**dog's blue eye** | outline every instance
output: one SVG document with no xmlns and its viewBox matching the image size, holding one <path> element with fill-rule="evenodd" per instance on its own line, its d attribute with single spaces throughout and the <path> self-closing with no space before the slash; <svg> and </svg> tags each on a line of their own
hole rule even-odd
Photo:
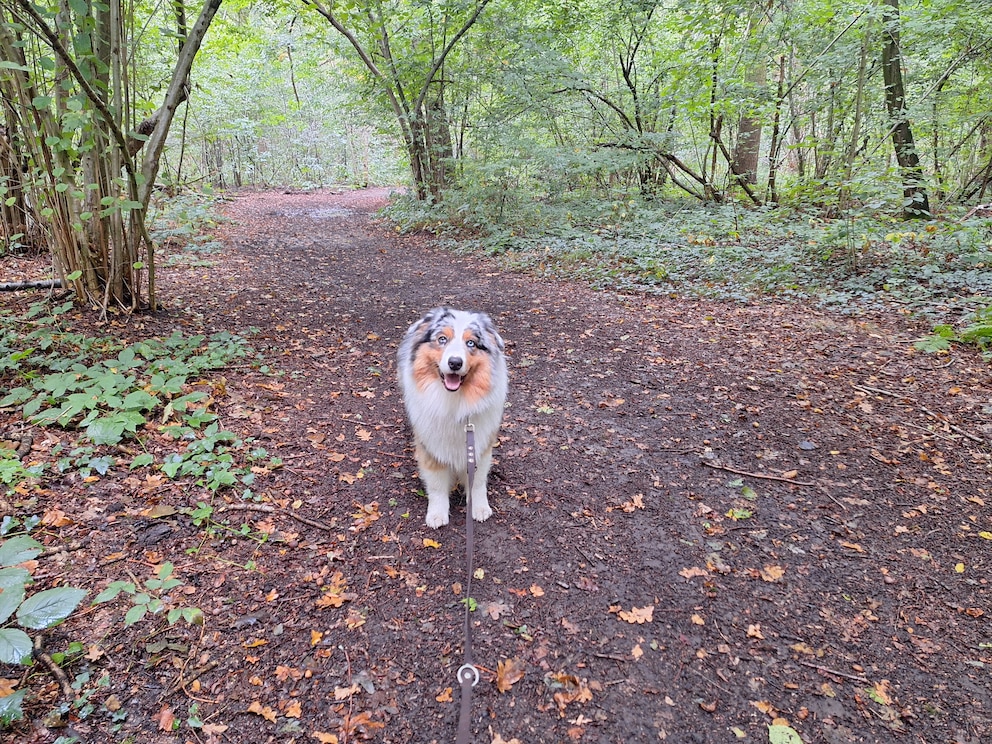
<svg viewBox="0 0 992 744">
<path fill-rule="evenodd" d="M 442 346 L 446 344 L 448 340 L 446 336 L 442 335 L 441 335 L 437 337 L 437 343 Z"/>
<path fill-rule="evenodd" d="M 475 348 L 477 343 L 473 340 L 468 340 L 465 345 L 469 347 L 470 348 Z"/>
</svg>

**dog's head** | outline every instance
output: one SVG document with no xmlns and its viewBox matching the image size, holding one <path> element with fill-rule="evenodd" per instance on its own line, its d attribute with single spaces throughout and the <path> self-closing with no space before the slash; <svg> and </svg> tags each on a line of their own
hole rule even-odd
<svg viewBox="0 0 992 744">
<path fill-rule="evenodd" d="M 473 397 L 485 395 L 490 386 L 495 357 L 503 355 L 504 343 L 490 317 L 484 313 L 463 311 L 441 306 L 429 312 L 411 330 L 415 337 L 411 352 L 411 364 L 418 389 L 425 390 L 429 385 L 440 382 L 448 392 L 474 393 Z"/>
</svg>

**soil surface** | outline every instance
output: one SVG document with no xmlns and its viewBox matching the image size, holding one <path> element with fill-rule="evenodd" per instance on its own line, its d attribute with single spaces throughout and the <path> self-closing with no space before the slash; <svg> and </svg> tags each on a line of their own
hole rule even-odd
<svg viewBox="0 0 992 744">
<path fill-rule="evenodd" d="M 258 471 L 253 502 L 223 490 L 212 500 L 214 528 L 194 525 L 186 511 L 211 496 L 192 484 L 114 471 L 87 484 L 71 474 L 48 488 L 33 509 L 61 509 L 69 520 L 44 531 L 44 541 L 72 548 L 41 556 L 37 588 L 61 582 L 99 592 L 112 580 L 147 579 L 161 562 L 172 561 L 183 584 L 170 601 L 204 610 L 203 627 L 150 618 L 124 629 L 124 601 L 89 607 L 43 637 L 48 653 L 82 640 L 91 651 L 67 671 L 70 679 L 88 670 L 89 714 L 41 718 L 66 698 L 55 679 L 40 666 L 24 677 L 32 718 L 6 734 L 5 742 L 47 742 L 73 734 L 83 742 L 454 742 L 459 712 L 466 577 L 464 500 L 453 499 L 451 526 L 430 530 L 395 377 L 395 349 L 409 323 L 440 303 L 490 313 L 507 342 L 511 390 L 489 489 L 495 516 L 476 527 L 471 619 L 475 660 L 482 674 L 471 701 L 474 742 L 797 742 L 818 742 L 992 742 L 992 445 L 992 373 L 970 349 L 932 357 L 912 350 L 921 330 L 902 317 L 852 318 L 790 303 L 738 304 L 615 294 L 509 272 L 492 260 L 452 255 L 423 235 L 400 236 L 374 218 L 387 190 L 347 193 L 250 193 L 231 200 L 218 235 L 226 248 L 202 265 L 181 262 L 159 273 L 164 311 L 111 322 L 97 331 L 126 337 L 224 331 L 246 335 L 274 375 L 247 363 L 221 371 L 211 389 L 222 425 L 283 458 L 283 468 Z M 72 443 L 72 431 L 36 430 L 30 459 L 44 460 L 56 442 Z M 40 296 L 24 293 L 3 299 L 26 305 Z"/>
</svg>

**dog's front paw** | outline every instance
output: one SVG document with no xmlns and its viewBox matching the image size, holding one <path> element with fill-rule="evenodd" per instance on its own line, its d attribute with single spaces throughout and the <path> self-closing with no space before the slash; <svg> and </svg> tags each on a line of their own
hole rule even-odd
<svg viewBox="0 0 992 744">
<path fill-rule="evenodd" d="M 449 522 L 449 514 L 447 509 L 433 509 L 429 508 L 427 513 L 426 520 L 427 527 L 428 526 L 435 529 L 447 525 Z"/>
<path fill-rule="evenodd" d="M 472 517 L 476 521 L 481 522 L 485 521 L 492 516 L 493 512 L 486 499 L 473 499 Z"/>
</svg>

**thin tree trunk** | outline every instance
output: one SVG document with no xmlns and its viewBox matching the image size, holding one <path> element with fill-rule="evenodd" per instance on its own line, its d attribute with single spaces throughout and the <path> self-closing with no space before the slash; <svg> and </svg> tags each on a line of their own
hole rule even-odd
<svg viewBox="0 0 992 744">
<path fill-rule="evenodd" d="M 889 118 L 892 122 L 891 136 L 903 183 L 903 215 L 908 218 L 927 218 L 931 216 L 931 212 L 920 161 L 917 153 L 905 103 L 906 94 L 901 65 L 902 59 L 900 44 L 899 17 L 899 0 L 883 0 L 885 28 L 883 38 L 882 62 L 886 107 Z"/>
</svg>

